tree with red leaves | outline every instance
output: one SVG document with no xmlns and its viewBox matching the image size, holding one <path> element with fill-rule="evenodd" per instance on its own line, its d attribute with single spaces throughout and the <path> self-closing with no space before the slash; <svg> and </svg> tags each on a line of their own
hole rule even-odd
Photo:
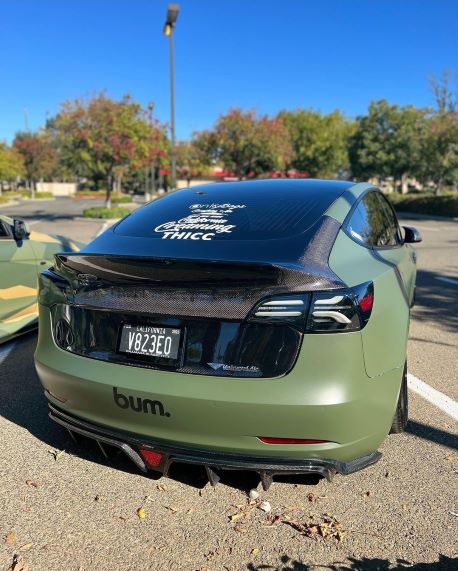
<svg viewBox="0 0 458 571">
<path fill-rule="evenodd" d="M 114 101 L 102 93 L 86 101 L 81 99 L 65 102 L 57 116 L 48 121 L 47 127 L 60 150 L 60 160 L 78 176 L 91 179 L 98 186 L 102 180 L 106 185 L 106 206 L 111 207 L 111 194 L 114 187 L 120 192 L 123 177 L 129 169 L 139 169 L 154 162 L 159 163 L 166 161 L 168 143 L 164 128 L 159 123 L 148 120 L 148 112 L 128 96 L 124 96 L 120 101 Z"/>
<path fill-rule="evenodd" d="M 293 153 L 289 135 L 281 119 L 264 116 L 258 117 L 254 110 L 246 111 L 234 108 L 219 117 L 212 132 L 203 132 L 207 153 L 217 161 L 221 163 L 227 171 L 234 173 L 240 179 L 273 171 L 286 171 L 291 161 Z"/>
<path fill-rule="evenodd" d="M 57 161 L 57 155 L 47 134 L 43 132 L 38 133 L 20 132 L 16 134 L 13 144 L 13 148 L 22 156 L 27 181 L 31 189 L 33 197 L 37 181 L 51 177 Z"/>
</svg>

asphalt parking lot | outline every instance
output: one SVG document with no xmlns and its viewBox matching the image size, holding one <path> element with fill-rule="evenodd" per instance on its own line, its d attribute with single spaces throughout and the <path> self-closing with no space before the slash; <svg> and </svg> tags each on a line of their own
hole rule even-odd
<svg viewBox="0 0 458 571">
<path fill-rule="evenodd" d="M 36 338 L 34 334 L 0 347 L 0 571 L 8 569 L 17 552 L 32 571 L 177 570 L 238 571 L 331 569 L 380 570 L 411 568 L 417 571 L 458 570 L 458 350 L 458 222 L 429 220 L 403 221 L 420 229 L 424 240 L 418 247 L 417 304 L 413 310 L 408 355 L 410 375 L 410 419 L 406 434 L 389 436 L 381 448 L 381 462 L 349 477 L 335 477 L 333 484 L 301 478 L 278 481 L 265 493 L 252 473 L 228 474 L 216 488 L 211 488 L 200 469 L 176 467 L 169 478 L 144 477 L 121 456 L 105 459 L 93 444 L 75 445 L 65 431 L 47 419 L 47 408 L 33 364 L 33 354 Z M 101 230 L 101 222 L 73 220 L 85 205 L 66 200 L 40 205 L 30 203 L 17 208 L 15 213 L 31 221 L 34 229 L 68 235 L 72 238 L 87 241 Z M 255 486 L 261 496 L 251 504 L 247 492 Z M 261 500 L 270 502 L 272 512 L 267 514 L 258 508 Z"/>
</svg>

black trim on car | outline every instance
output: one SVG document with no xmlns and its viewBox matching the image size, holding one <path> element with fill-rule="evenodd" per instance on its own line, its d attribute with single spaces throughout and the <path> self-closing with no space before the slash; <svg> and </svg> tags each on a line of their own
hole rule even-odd
<svg viewBox="0 0 458 571">
<path fill-rule="evenodd" d="M 347 475 L 360 470 L 377 462 L 381 457 L 381 453 L 376 451 L 347 463 L 329 459 L 303 459 L 268 457 L 216 452 L 175 445 L 128 433 L 118 431 L 88 422 L 58 408 L 53 402 L 53 398 L 49 393 L 45 392 L 50 409 L 49 416 L 52 420 L 67 429 L 73 438 L 78 434 L 96 441 L 104 453 L 103 444 L 113 446 L 122 451 L 135 463 L 140 470 L 146 473 L 149 469 L 138 451 L 141 448 L 163 453 L 163 459 L 157 469 L 166 477 L 172 463 L 184 463 L 204 466 L 211 484 L 215 486 L 219 479 L 218 470 L 245 470 L 254 471 L 259 474 L 263 487 L 266 491 L 272 483 L 275 475 L 286 474 L 316 474 L 331 481 L 335 473 Z"/>
</svg>

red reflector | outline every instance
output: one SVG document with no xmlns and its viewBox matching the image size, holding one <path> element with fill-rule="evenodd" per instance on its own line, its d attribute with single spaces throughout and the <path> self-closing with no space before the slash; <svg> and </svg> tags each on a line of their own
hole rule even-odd
<svg viewBox="0 0 458 571">
<path fill-rule="evenodd" d="M 270 444 L 317 444 L 329 442 L 325 440 L 309 439 L 285 438 L 263 437 L 258 437 L 263 443 Z"/>
<path fill-rule="evenodd" d="M 364 312 L 370 311 L 371 310 L 373 306 L 374 296 L 371 294 L 367 294 L 359 301 L 359 305 L 360 309 Z"/>
<path fill-rule="evenodd" d="M 157 452 L 150 450 L 141 448 L 140 451 L 141 456 L 142 456 L 146 463 L 149 467 L 158 467 L 161 463 L 163 455 L 162 453 Z"/>
</svg>

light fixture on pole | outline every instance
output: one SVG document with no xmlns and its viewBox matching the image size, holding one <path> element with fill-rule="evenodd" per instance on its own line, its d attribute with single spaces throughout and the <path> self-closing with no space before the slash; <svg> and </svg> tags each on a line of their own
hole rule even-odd
<svg viewBox="0 0 458 571">
<path fill-rule="evenodd" d="M 169 4 L 167 9 L 166 22 L 165 21 L 163 32 L 165 36 L 169 37 L 169 64 L 170 86 L 171 127 L 171 187 L 176 189 L 176 153 L 175 130 L 174 90 L 174 53 L 173 34 L 179 11 L 179 4 Z"/>
</svg>

